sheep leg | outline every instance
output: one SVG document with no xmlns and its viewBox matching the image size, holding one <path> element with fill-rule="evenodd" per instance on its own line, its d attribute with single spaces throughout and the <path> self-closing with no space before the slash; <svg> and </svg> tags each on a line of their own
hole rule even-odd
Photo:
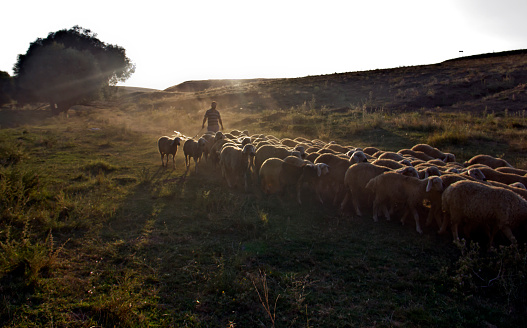
<svg viewBox="0 0 527 328">
<path fill-rule="evenodd" d="M 362 217 L 362 214 L 360 210 L 360 206 L 358 197 L 353 195 L 351 195 L 353 207 L 355 208 L 355 213 L 356 211 L 357 216 Z"/>
<path fill-rule="evenodd" d="M 449 222 L 450 222 L 450 218 L 448 213 L 445 212 L 443 215 L 443 219 L 439 229 L 438 234 L 442 234 L 445 233 Z"/>
<path fill-rule="evenodd" d="M 303 185 L 302 179 L 298 179 L 300 180 L 297 183 L 296 189 L 297 197 L 297 201 L 300 206 L 302 204 L 301 199 L 301 195 L 302 183 Z"/>
<path fill-rule="evenodd" d="M 420 226 L 419 214 L 415 208 L 412 209 L 412 210 L 414 218 L 416 225 L 416 231 L 420 234 L 424 233 L 423 232 Z"/>
<path fill-rule="evenodd" d="M 173 167 L 175 170 L 176 165 L 175 167 L 175 156 L 177 155 L 173 154 Z M 168 161 L 168 155 L 167 157 L 167 163 Z"/>
<path fill-rule="evenodd" d="M 198 162 L 197 158 L 194 158 L 195 168 L 195 172 L 197 175 L 198 167 Z"/>
<path fill-rule="evenodd" d="M 379 204 L 376 198 L 373 203 L 373 218 L 374 222 L 378 222 L 378 216 Z"/>
<path fill-rule="evenodd" d="M 340 210 L 343 212 L 346 207 L 350 197 L 350 195 L 349 191 L 347 192 L 346 192 L 345 196 L 342 202 L 341 201 Z"/>
<path fill-rule="evenodd" d="M 453 236 L 454 241 L 459 241 L 460 239 L 459 240 L 458 229 L 458 223 L 452 223 L 451 226 L 451 228 Z"/>
<path fill-rule="evenodd" d="M 387 221 L 390 221 L 391 219 L 390 212 L 387 207 L 388 206 L 384 205 L 382 206 L 383 210 L 383 211 Z"/>
<path fill-rule="evenodd" d="M 508 226 L 504 226 L 500 228 L 502 231 L 512 244 L 515 244 L 517 242 L 515 237 L 514 236 L 510 227 Z"/>
</svg>

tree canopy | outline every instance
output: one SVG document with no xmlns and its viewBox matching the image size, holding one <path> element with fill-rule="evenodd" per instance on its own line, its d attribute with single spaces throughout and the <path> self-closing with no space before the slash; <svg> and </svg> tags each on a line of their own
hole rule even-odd
<svg viewBox="0 0 527 328">
<path fill-rule="evenodd" d="M 8 73 L 4 71 L 0 71 L 0 105 L 2 105 L 10 103 L 12 99 L 13 90 L 14 88 L 13 79 Z"/>
<path fill-rule="evenodd" d="M 26 54 L 18 56 L 14 69 L 17 92 L 17 99 L 23 102 L 49 102 L 53 112 L 58 113 L 67 111 L 71 106 L 99 97 L 104 89 L 114 85 L 129 78 L 135 70 L 135 66 L 126 55 L 125 49 L 116 45 L 107 44 L 99 40 L 96 35 L 89 30 L 75 25 L 73 28 L 50 33 L 46 39 L 39 38 L 31 44 Z"/>
</svg>

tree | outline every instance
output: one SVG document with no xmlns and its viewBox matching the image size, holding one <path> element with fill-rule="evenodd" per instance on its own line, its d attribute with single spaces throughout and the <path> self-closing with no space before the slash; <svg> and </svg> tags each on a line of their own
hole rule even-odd
<svg viewBox="0 0 527 328">
<path fill-rule="evenodd" d="M 18 56 L 18 60 L 14 67 L 14 77 L 17 90 L 17 99 L 22 102 L 49 102 L 54 115 L 66 111 L 73 105 L 99 98 L 105 89 L 129 78 L 135 72 L 135 66 L 126 55 L 125 49 L 116 45 L 110 45 L 102 42 L 89 30 L 75 25 L 73 28 L 50 33 L 46 39 L 39 38 L 31 44 L 26 54 Z"/>
<path fill-rule="evenodd" d="M 0 105 L 8 104 L 12 101 L 14 88 L 13 78 L 8 73 L 4 71 L 0 71 Z"/>
</svg>

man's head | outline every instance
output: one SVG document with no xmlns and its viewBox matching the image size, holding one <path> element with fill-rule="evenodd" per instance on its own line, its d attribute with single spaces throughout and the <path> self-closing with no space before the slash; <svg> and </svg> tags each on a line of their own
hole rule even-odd
<svg viewBox="0 0 527 328">
<path fill-rule="evenodd" d="M 211 108 L 214 109 L 216 109 L 217 104 L 214 100 L 211 104 Z"/>
</svg>

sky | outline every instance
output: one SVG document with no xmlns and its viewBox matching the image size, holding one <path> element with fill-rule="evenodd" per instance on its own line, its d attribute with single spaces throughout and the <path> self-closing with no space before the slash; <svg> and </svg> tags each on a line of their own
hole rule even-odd
<svg viewBox="0 0 527 328">
<path fill-rule="evenodd" d="M 30 44 L 38 38 L 45 38 L 49 33 L 79 25 L 92 31 L 103 42 L 120 46 L 126 49 L 126 54 L 136 66 L 136 71 L 127 81 L 118 85 L 158 89 L 162 90 L 188 80 L 266 78 L 289 78 L 437 63 L 462 56 L 527 48 L 527 1 L 523 0 L 359 0 L 300 0 L 191 0 L 149 1 L 93 0 L 86 2 L 74 2 L 70 0 L 7 0 L 2 3 L 2 17 L 0 21 L 0 70 L 10 74 L 19 54 L 25 54 Z"/>
</svg>

